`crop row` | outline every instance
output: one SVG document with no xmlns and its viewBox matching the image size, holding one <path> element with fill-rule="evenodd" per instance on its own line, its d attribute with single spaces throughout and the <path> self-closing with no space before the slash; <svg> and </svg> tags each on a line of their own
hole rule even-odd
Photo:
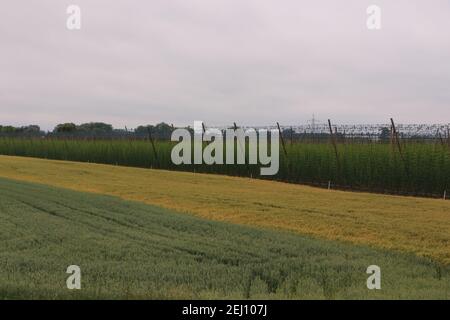
<svg viewBox="0 0 450 320">
<path fill-rule="evenodd" d="M 280 149 L 280 168 L 275 176 L 264 176 L 264 178 L 295 183 L 301 183 L 317 185 L 387 193 L 441 196 L 450 186 L 450 149 L 444 145 L 422 142 L 412 142 L 403 144 L 401 153 L 392 144 L 379 142 L 363 143 L 337 143 L 337 156 L 331 143 L 317 143 L 297 142 L 292 144 L 286 143 L 286 154 Z M 195 172 L 223 174 L 256 178 L 260 176 L 260 165 L 196 165 L 190 164 L 176 165 L 171 162 L 171 152 L 174 142 L 156 141 L 153 148 L 149 141 L 141 140 L 74 140 L 3 138 L 0 141 L 0 154 L 62 160 L 89 162 L 138 167 L 188 171 Z"/>
</svg>

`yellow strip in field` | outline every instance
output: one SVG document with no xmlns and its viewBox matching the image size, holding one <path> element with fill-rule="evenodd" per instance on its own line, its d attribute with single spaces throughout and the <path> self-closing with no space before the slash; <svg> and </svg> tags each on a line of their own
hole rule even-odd
<svg viewBox="0 0 450 320">
<path fill-rule="evenodd" d="M 286 230 L 322 238 L 349 242 L 405 251 L 433 258 L 445 264 L 450 264 L 450 202 L 442 200 L 335 191 L 331 191 L 305 186 L 269 181 L 213 175 L 166 171 L 83 163 L 4 156 L 0 156 L 0 176 L 13 179 L 34 182 L 81 191 L 112 195 L 125 199 L 139 201 L 214 220 L 261 227 Z"/>
</svg>

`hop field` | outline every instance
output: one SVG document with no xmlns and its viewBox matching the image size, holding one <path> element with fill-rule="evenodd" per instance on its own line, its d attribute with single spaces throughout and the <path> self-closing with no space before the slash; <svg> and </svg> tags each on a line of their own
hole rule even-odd
<svg viewBox="0 0 450 320">
<path fill-rule="evenodd" d="M 322 142 L 286 144 L 286 154 L 280 149 L 280 169 L 277 175 L 263 177 L 266 179 L 323 186 L 330 184 L 333 188 L 338 188 L 385 193 L 442 197 L 445 191 L 450 189 L 450 148 L 446 145 L 423 142 L 404 143 L 401 154 L 390 144 L 381 142 L 349 143 L 337 143 L 338 159 L 331 144 Z M 155 153 L 149 141 L 141 140 L 92 140 L 0 138 L 0 154 L 62 160 L 89 162 L 147 168 L 154 168 L 194 172 L 213 173 L 247 177 L 259 177 L 260 165 L 173 165 L 170 156 L 174 142 L 155 141 Z"/>
</svg>

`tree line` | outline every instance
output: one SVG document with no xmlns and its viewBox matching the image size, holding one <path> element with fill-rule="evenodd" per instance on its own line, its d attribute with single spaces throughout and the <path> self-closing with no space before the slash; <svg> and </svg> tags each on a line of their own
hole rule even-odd
<svg viewBox="0 0 450 320">
<path fill-rule="evenodd" d="M 162 122 L 155 125 L 141 125 L 133 129 L 123 128 L 115 128 L 110 124 L 102 122 L 90 122 L 77 125 L 71 122 L 56 125 L 52 131 L 44 131 L 37 125 L 31 125 L 16 127 L 9 125 L 4 126 L 0 125 L 0 137 L 26 137 L 87 138 L 149 138 L 161 140 L 170 140 L 172 132 L 176 129 L 173 125 Z M 330 133 L 306 133 L 296 132 L 290 128 L 284 128 L 281 133 L 286 140 L 319 139 L 329 139 Z M 384 126 L 376 136 L 379 140 L 386 141 L 390 139 L 392 134 L 390 128 Z M 336 132 L 332 134 L 339 140 L 347 137 L 344 133 Z M 415 136 L 411 138 L 420 139 L 426 138 L 423 136 Z M 187 127 L 191 132 L 193 128 Z M 443 137 L 448 140 L 448 135 Z"/>
<path fill-rule="evenodd" d="M 172 125 L 162 122 L 155 125 L 141 125 L 134 129 L 125 128 L 121 129 L 115 128 L 110 124 L 102 122 L 90 122 L 77 125 L 77 124 L 70 122 L 56 125 L 52 131 L 44 131 L 37 125 L 32 125 L 16 127 L 8 125 L 4 126 L 0 125 L 0 136 L 31 137 L 84 137 L 88 138 L 92 137 L 107 138 L 114 138 L 127 137 L 163 139 L 165 140 L 170 139 L 172 131 L 175 129 Z"/>
</svg>

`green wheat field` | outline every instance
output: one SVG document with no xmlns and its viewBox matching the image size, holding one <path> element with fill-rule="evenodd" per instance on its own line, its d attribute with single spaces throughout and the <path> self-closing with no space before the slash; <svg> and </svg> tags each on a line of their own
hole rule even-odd
<svg viewBox="0 0 450 320">
<path fill-rule="evenodd" d="M 79 192 L 32 183 L 0 178 L 0 299 L 265 299 L 450 299 L 450 267 L 410 254 L 312 238 L 287 232 L 267 230 L 208 220 L 110 196 Z M 372 264 L 380 265 L 382 272 L 382 290 L 368 290 L 366 268 Z M 70 290 L 66 289 L 67 267 L 74 264 L 81 267 L 82 290 Z"/>
</svg>

